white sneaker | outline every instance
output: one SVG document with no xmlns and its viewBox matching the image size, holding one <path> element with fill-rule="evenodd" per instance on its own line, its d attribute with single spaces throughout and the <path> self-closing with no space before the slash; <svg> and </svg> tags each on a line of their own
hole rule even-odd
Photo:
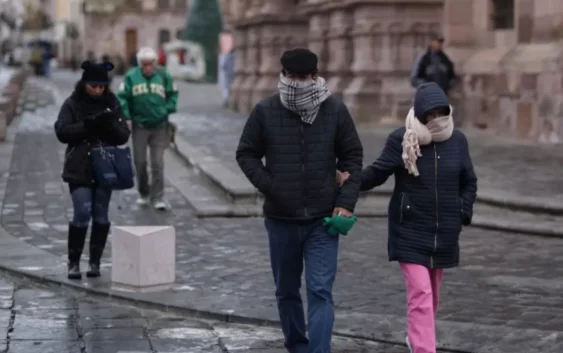
<svg viewBox="0 0 563 353">
<path fill-rule="evenodd" d="M 406 342 L 406 344 L 410 352 L 411 353 L 413 353 L 413 351 L 409 341 L 408 336 L 407 336 L 405 340 Z"/>
<path fill-rule="evenodd" d="M 149 199 L 146 197 L 139 197 L 136 202 L 137 204 L 137 205 L 141 206 L 145 206 L 149 204 Z"/>
<path fill-rule="evenodd" d="M 154 208 L 158 210 L 163 211 L 168 209 L 168 205 L 165 201 L 161 200 L 160 201 L 156 201 L 153 205 Z"/>
</svg>

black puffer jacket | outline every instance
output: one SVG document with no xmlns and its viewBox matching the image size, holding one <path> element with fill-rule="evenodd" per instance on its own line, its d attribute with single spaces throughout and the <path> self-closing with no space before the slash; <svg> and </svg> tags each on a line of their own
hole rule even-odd
<svg viewBox="0 0 563 353">
<path fill-rule="evenodd" d="M 367 190 L 384 183 L 392 173 L 395 177 L 395 188 L 389 204 L 388 215 L 389 238 L 388 242 L 389 260 L 419 264 L 432 268 L 445 268 L 457 266 L 459 262 L 459 237 L 463 223 L 470 224 L 473 206 L 476 198 L 477 180 L 469 153 L 467 139 L 461 131 L 455 130 L 450 138 L 444 142 L 421 146 L 421 157 L 417 158 L 418 177 L 409 174 L 402 159 L 402 142 L 405 131 L 404 126 L 391 133 L 379 158 L 362 172 L 362 190 Z"/>
<path fill-rule="evenodd" d="M 55 132 L 60 142 L 68 145 L 66 149 L 62 178 L 65 182 L 75 185 L 86 186 L 95 184 L 93 168 L 90 153 L 92 148 L 100 146 L 117 146 L 127 143 L 130 133 L 123 115 L 121 107 L 115 95 L 110 92 L 101 99 L 92 99 L 77 89 L 63 104 L 55 124 Z M 85 121 L 100 116 L 106 109 L 113 111 L 94 132 L 86 128 Z"/>
<path fill-rule="evenodd" d="M 316 119 L 312 125 L 302 123 L 300 116 L 284 107 L 276 94 L 258 103 L 253 110 L 244 128 L 236 153 L 237 162 L 252 184 L 265 195 L 264 213 L 268 217 L 291 220 L 311 220 L 331 215 L 335 207 L 341 207 L 353 211 L 359 195 L 360 173 L 362 165 L 363 149 L 353 121 L 345 105 L 333 95 L 322 103 Z M 349 171 L 352 175 L 340 189 L 335 178 L 337 168 L 342 171 Z M 261 163 L 264 156 L 266 164 Z"/>
<path fill-rule="evenodd" d="M 438 51 L 434 52 L 429 49 L 423 56 L 420 61 L 417 71 L 417 78 L 424 82 L 436 82 L 446 94 L 450 90 L 456 77 L 453 63 L 443 51 Z"/>
</svg>

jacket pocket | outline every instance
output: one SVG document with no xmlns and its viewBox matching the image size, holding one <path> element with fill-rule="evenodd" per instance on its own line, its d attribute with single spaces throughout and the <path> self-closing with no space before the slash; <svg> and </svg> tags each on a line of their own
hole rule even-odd
<svg viewBox="0 0 563 353">
<path fill-rule="evenodd" d="M 63 167 L 67 167 L 69 160 L 74 152 L 76 148 L 77 147 L 72 147 L 65 155 L 65 157 Z"/>
<path fill-rule="evenodd" d="M 400 200 L 400 223 L 403 223 L 411 219 L 412 213 L 412 204 L 411 204 L 409 196 L 405 193 L 401 193 Z"/>
</svg>

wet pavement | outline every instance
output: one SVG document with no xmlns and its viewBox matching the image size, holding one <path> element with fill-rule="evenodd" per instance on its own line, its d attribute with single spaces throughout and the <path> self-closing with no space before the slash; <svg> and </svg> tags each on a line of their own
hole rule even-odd
<svg viewBox="0 0 563 353">
<path fill-rule="evenodd" d="M 73 291 L 39 285 L 24 279 L 11 277 L 0 274 L 0 352 L 5 353 L 221 353 L 284 353 L 281 332 L 274 328 L 258 326 L 230 324 L 182 316 L 146 309 L 109 300 L 103 300 Z M 407 348 L 354 339 L 336 338 L 333 342 L 335 352 L 341 353 L 348 352 L 405 353 Z"/>
<path fill-rule="evenodd" d="M 467 351 L 526 353 L 530 352 L 559 353 L 563 350 L 563 300 L 560 294 L 563 275 L 563 242 L 559 240 L 485 231 L 469 228 L 462 235 L 462 267 L 446 272 L 442 304 L 438 316 L 440 346 Z M 116 193 L 111 206 L 110 216 L 115 225 L 175 225 L 177 234 L 177 281 L 170 290 L 136 297 L 173 306 L 193 308 L 267 320 L 277 320 L 263 221 L 257 218 L 237 219 L 197 219 L 179 187 L 168 183 L 166 193 L 173 207 L 172 212 L 162 213 L 141 209 L 134 204 L 135 192 Z M 0 188 L 4 193 L 1 224 L 11 235 L 28 244 L 43 250 L 63 264 L 66 252 L 66 226 L 71 209 L 67 189 L 60 179 L 62 148 L 51 131 L 58 107 L 47 107 L 23 115 L 15 142 L 12 165 L 0 166 Z M 341 240 L 339 271 L 335 291 L 338 332 L 398 342 L 404 341 L 405 321 L 404 285 L 397 265 L 386 261 L 386 221 L 374 219 L 361 221 L 349 236 Z M 110 290 L 107 276 L 110 268 L 108 248 L 104 262 L 105 277 L 98 281 L 84 281 L 83 285 Z M 5 265 L 17 261 L 0 253 L 0 264 Z M 44 81 L 30 80 L 35 89 L 46 86 Z M 64 270 L 51 278 L 64 280 Z M 59 95 L 65 96 L 63 86 Z M 56 92 L 58 86 L 49 90 Z M 220 140 L 221 133 L 214 140 Z"/>
</svg>

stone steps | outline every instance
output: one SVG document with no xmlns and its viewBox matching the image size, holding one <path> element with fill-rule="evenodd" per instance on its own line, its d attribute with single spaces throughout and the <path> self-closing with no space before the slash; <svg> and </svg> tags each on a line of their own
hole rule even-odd
<svg viewBox="0 0 563 353">
<path fill-rule="evenodd" d="M 262 217 L 262 195 L 252 186 L 241 172 L 236 172 L 224 166 L 223 162 L 215 157 L 206 155 L 197 148 L 180 137 L 176 137 L 176 144 L 172 153 L 167 154 L 167 164 L 174 166 L 166 170 L 173 170 L 172 175 L 166 175 L 181 191 L 193 206 L 198 217 Z M 523 200 L 519 203 L 502 194 L 491 192 L 484 192 L 479 195 L 475 208 L 472 227 L 551 237 L 563 237 L 563 207 L 556 204 L 537 204 L 530 200 Z M 387 208 L 393 185 L 391 181 L 381 187 L 366 193 L 362 193 L 356 209 L 356 214 L 361 217 L 387 217 Z"/>
</svg>

